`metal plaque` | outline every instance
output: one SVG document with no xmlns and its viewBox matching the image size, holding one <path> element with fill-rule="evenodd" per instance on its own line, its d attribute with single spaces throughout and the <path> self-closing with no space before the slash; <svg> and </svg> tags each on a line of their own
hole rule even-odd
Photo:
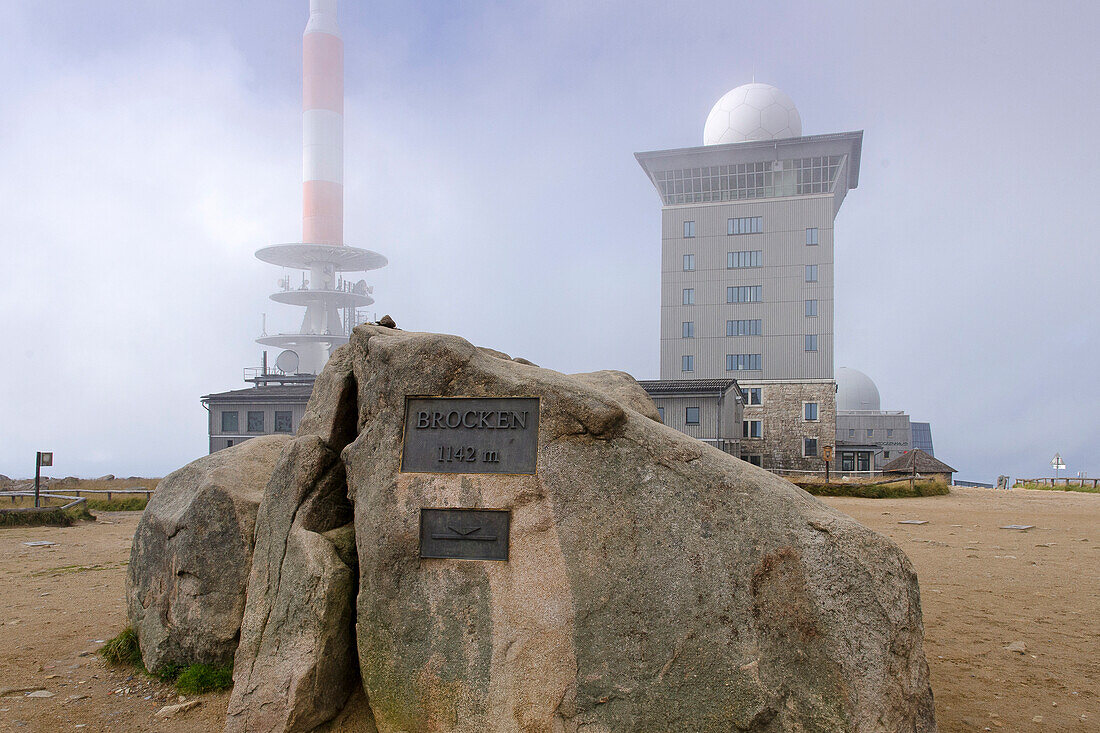
<svg viewBox="0 0 1100 733">
<path fill-rule="evenodd" d="M 539 398 L 435 398 L 407 397 L 401 472 L 535 474 L 538 444 Z"/>
<path fill-rule="evenodd" d="M 443 558 L 477 560 L 495 560 L 504 561 L 508 560 L 509 542 L 510 510 L 436 509 L 422 508 L 420 518 L 420 558 Z"/>
</svg>

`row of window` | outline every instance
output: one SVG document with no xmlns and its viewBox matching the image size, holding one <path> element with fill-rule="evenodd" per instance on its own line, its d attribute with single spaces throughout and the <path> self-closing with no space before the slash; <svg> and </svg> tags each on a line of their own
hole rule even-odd
<svg viewBox="0 0 1100 733">
<path fill-rule="evenodd" d="M 762 336 L 762 319 L 738 319 L 726 321 L 726 337 L 749 336 Z M 695 338 L 694 322 L 682 322 L 682 338 Z M 817 317 L 817 300 L 806 300 L 805 305 L 805 313 L 807 317 Z M 816 342 L 815 348 L 806 350 L 816 350 Z"/>
<path fill-rule="evenodd" d="M 762 302 L 762 285 L 754 286 L 733 286 L 727 287 L 727 303 Z M 806 265 L 805 270 L 805 283 L 818 282 L 818 265 Z M 695 288 L 683 288 L 682 293 L 682 305 L 695 305 Z M 814 315 L 816 315 L 816 300 L 814 300 Z M 807 305 L 807 315 L 810 315 L 809 310 L 809 305 Z M 812 301 L 805 301 L 809 304 Z"/>
<path fill-rule="evenodd" d="M 727 287 L 727 303 L 761 302 L 762 298 L 762 286 L 757 285 L 755 286 L 735 286 Z"/>
<path fill-rule="evenodd" d="M 762 420 L 743 420 L 743 437 L 750 438 L 762 438 Z M 700 407 L 685 407 L 685 425 L 698 425 L 700 421 Z M 804 419 L 808 422 L 816 422 L 818 418 L 818 403 L 804 403 Z M 664 408 L 659 406 L 658 411 L 663 422 L 664 419 Z"/>
<path fill-rule="evenodd" d="M 240 432 L 239 411 L 221 411 L 221 432 L 235 434 Z M 246 415 L 247 433 L 265 433 L 265 411 L 247 411 Z M 274 411 L 274 433 L 292 433 L 292 411 Z"/>
<path fill-rule="evenodd" d="M 726 371 L 757 371 L 762 369 L 762 354 L 726 354 Z M 805 334 L 804 339 L 804 352 L 818 352 L 818 334 Z M 694 372 L 694 355 L 682 355 L 682 372 Z M 683 328 L 684 338 L 694 338 L 694 322 L 683 322 Z"/>
<path fill-rule="evenodd" d="M 727 235 L 734 235 L 758 233 L 763 233 L 762 217 L 757 216 L 755 217 L 749 217 L 729 218 L 727 222 Z"/>
<path fill-rule="evenodd" d="M 729 165 L 690 168 L 655 172 L 654 178 L 665 205 L 722 201 L 802 195 L 831 192 L 839 171 L 842 156 L 822 156 L 777 161 L 771 160 Z"/>
<path fill-rule="evenodd" d="M 757 268 L 762 266 L 762 257 L 763 253 L 760 249 L 753 251 L 739 251 L 727 253 L 727 269 Z M 683 254 L 683 271 L 687 272 L 695 271 L 695 254 Z"/>
<path fill-rule="evenodd" d="M 743 420 L 742 438 L 762 438 L 762 420 Z M 818 439 L 814 437 L 803 437 L 803 457 L 814 457 L 818 456 Z"/>
<path fill-rule="evenodd" d="M 727 253 L 727 269 L 734 269 L 762 267 L 762 257 L 763 253 L 760 249 L 753 251 L 739 251 Z"/>
<path fill-rule="evenodd" d="M 763 250 L 753 250 L 751 251 L 735 251 L 727 253 L 727 269 L 735 269 L 758 268 L 763 266 Z M 683 271 L 688 272 L 696 271 L 695 254 L 683 254 Z M 817 282 L 817 265 L 806 265 L 806 282 Z"/>
<path fill-rule="evenodd" d="M 762 354 L 726 354 L 726 371 L 758 371 L 762 370 Z M 682 355 L 682 372 L 694 372 L 694 355 Z"/>
<path fill-rule="evenodd" d="M 762 388 L 754 387 L 741 389 L 744 406 L 760 406 L 762 403 Z M 803 420 L 810 422 L 814 422 L 818 420 L 819 410 L 819 403 L 813 402 L 805 402 L 803 405 Z M 760 437 L 759 435 L 751 436 L 747 435 L 744 437 Z M 854 430 L 849 432 L 854 434 Z"/>
<path fill-rule="evenodd" d="M 728 218 L 727 223 L 727 235 L 730 236 L 763 233 L 762 216 L 744 217 Z M 805 228 L 806 246 L 816 246 L 819 242 L 818 228 Z M 683 238 L 692 238 L 696 237 L 696 224 L 695 220 L 683 221 Z"/>
</svg>

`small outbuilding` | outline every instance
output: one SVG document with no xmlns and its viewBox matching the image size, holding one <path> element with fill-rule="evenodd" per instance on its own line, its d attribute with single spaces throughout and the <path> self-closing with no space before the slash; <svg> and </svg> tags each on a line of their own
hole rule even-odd
<svg viewBox="0 0 1100 733">
<path fill-rule="evenodd" d="M 938 482 L 951 484 L 956 470 L 920 449 L 913 449 L 884 465 L 882 471 L 884 475 L 893 475 L 900 474 L 906 476 L 916 474 L 921 477 L 931 479 Z"/>
</svg>

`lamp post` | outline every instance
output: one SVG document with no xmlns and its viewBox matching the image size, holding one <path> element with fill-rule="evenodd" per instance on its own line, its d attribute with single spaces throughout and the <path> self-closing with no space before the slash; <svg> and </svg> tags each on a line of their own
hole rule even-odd
<svg viewBox="0 0 1100 733">
<path fill-rule="evenodd" d="M 41 467 L 45 466 L 50 468 L 53 464 L 53 452 L 44 452 L 38 451 L 36 454 L 35 493 L 35 508 L 40 508 L 40 485 Z"/>
</svg>

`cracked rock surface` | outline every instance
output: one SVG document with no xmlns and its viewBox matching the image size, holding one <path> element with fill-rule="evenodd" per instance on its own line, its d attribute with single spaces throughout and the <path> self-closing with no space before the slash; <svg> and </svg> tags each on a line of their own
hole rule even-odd
<svg viewBox="0 0 1100 733">
<path fill-rule="evenodd" d="M 162 479 L 143 513 L 133 541 L 127 577 L 127 603 L 130 622 L 138 636 L 145 668 L 155 672 L 167 664 L 186 666 L 197 662 L 221 667 L 232 663 L 245 606 L 245 591 L 252 560 L 255 518 L 264 490 L 284 446 L 290 441 L 290 435 L 261 436 L 199 459 Z"/>
<path fill-rule="evenodd" d="M 570 376 L 522 363 L 454 337 L 364 326 L 356 329 L 348 349 L 357 390 L 357 435 L 342 452 L 354 514 L 360 578 L 356 608 L 358 664 L 374 722 L 382 733 L 405 731 L 906 731 L 935 731 L 916 576 L 905 554 L 892 543 L 783 480 L 656 422 L 654 408 L 639 386 L 620 372 Z M 401 473 L 400 468 L 405 395 L 486 397 L 525 395 L 540 398 L 539 445 L 536 475 Z M 418 518 L 421 507 L 511 509 L 510 555 L 506 563 L 418 558 Z"/>
<path fill-rule="evenodd" d="M 918 582 L 908 558 L 896 545 L 785 481 L 659 423 L 655 407 L 639 384 L 622 372 L 565 375 L 455 337 L 364 324 L 333 355 L 317 381 L 297 437 L 283 447 L 256 517 L 256 536 L 226 726 L 231 733 L 307 731 L 597 733 L 635 731 L 878 732 L 933 733 L 936 729 L 923 640 Z M 538 445 L 534 475 L 401 472 L 407 396 L 539 398 Z M 420 511 L 426 507 L 510 510 L 511 525 L 506 562 L 419 558 Z M 176 577 L 174 560 L 134 554 L 164 576 Z M 220 581 L 221 565 L 193 563 L 211 589 Z"/>
</svg>

